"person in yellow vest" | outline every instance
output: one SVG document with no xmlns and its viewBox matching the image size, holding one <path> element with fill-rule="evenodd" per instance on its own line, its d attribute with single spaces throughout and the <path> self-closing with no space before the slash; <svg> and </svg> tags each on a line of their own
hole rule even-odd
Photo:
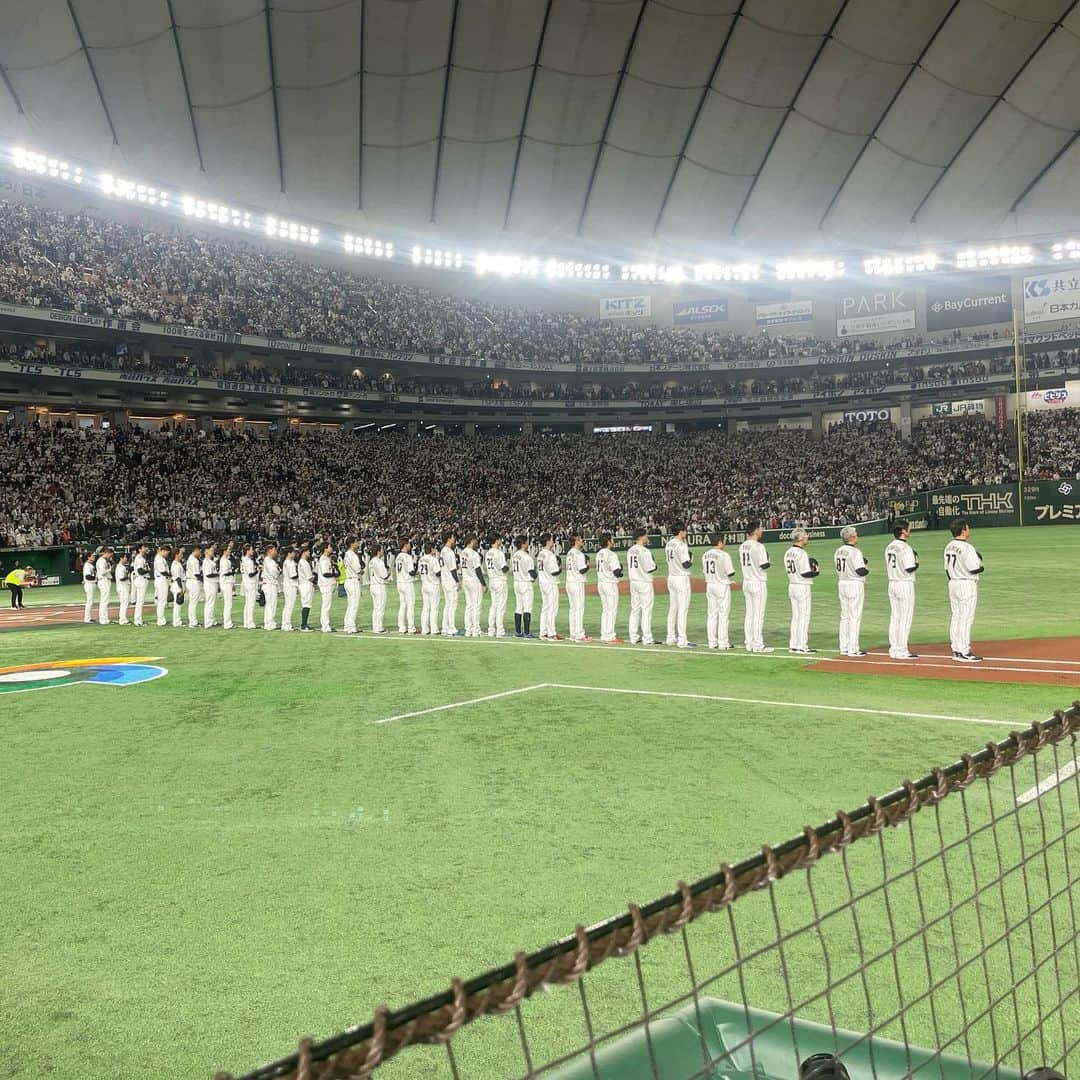
<svg viewBox="0 0 1080 1080">
<path fill-rule="evenodd" d="M 37 580 L 32 567 L 28 564 L 24 569 L 17 566 L 6 575 L 3 580 L 4 585 L 11 594 L 11 609 L 24 609 L 23 596 L 23 588 L 31 585 Z"/>
</svg>

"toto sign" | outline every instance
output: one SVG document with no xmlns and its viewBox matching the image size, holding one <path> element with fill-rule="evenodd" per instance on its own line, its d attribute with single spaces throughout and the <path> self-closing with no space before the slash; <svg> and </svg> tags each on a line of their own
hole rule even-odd
<svg viewBox="0 0 1080 1080">
<path fill-rule="evenodd" d="M 867 409 L 851 411 L 845 411 L 842 415 L 843 423 L 858 422 L 891 421 L 891 411 L 886 408 L 883 409 Z"/>
</svg>

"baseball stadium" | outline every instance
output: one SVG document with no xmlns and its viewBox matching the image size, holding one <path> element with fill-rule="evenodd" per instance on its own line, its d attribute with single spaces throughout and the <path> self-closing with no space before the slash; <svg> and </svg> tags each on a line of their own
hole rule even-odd
<svg viewBox="0 0 1080 1080">
<path fill-rule="evenodd" d="M 1072 197 L 1080 172 L 1080 1 L 1042 0 L 45 0 L 0 6 L 0 1074 L 18 1080 L 903 1080 L 1080 1080 L 1080 214 Z"/>
</svg>

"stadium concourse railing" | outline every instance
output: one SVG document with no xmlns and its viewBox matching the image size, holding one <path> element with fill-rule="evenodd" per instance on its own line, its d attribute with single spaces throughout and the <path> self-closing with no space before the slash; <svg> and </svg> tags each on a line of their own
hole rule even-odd
<svg viewBox="0 0 1080 1080">
<path fill-rule="evenodd" d="M 296 1053 L 248 1073 L 244 1080 L 363 1078 L 372 1075 L 435 1078 L 545 1077 L 564 1080 L 789 1080 L 805 1077 L 899 1080 L 904 1077 L 1016 1079 L 1080 1074 L 1080 899 L 1080 777 L 1076 761 L 1080 703 L 867 803 L 696 882 L 595 925 L 528 955 L 396 1011 L 380 1006 L 371 1020 L 324 1041 L 302 1040 Z M 514 1022 L 474 1024 L 480 1017 L 513 1013 Z M 575 983 L 576 992 L 536 992 Z"/>
</svg>

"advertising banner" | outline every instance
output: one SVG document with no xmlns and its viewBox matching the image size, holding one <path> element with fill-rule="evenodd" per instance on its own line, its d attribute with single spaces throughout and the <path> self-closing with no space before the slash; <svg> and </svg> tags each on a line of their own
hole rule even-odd
<svg viewBox="0 0 1080 1080">
<path fill-rule="evenodd" d="M 843 412 L 842 417 L 842 422 L 847 423 L 856 423 L 882 421 L 887 421 L 891 420 L 891 410 L 887 408 L 879 409 L 863 409 Z"/>
<path fill-rule="evenodd" d="M 1025 525 L 1055 524 L 1080 524 L 1080 479 L 1025 481 L 1022 486 L 1023 520 Z"/>
<path fill-rule="evenodd" d="M 1075 272 L 1024 277 L 1023 293 L 1024 317 L 1025 325 L 1053 321 L 1080 318 L 1080 275 Z"/>
<path fill-rule="evenodd" d="M 1016 485 L 1003 484 L 968 487 L 950 487 L 926 493 L 926 505 L 931 521 L 931 527 L 946 528 L 951 519 L 961 517 L 969 519 L 974 528 L 993 526 L 1014 526 L 1019 524 Z"/>
<path fill-rule="evenodd" d="M 761 304 L 756 305 L 756 322 L 759 327 L 764 327 L 776 325 L 811 322 L 813 317 L 813 303 L 809 300 L 795 300 L 785 302 Z"/>
<path fill-rule="evenodd" d="M 999 393 L 995 398 L 995 426 L 999 432 L 1004 431 L 1007 423 L 1007 396 Z"/>
<path fill-rule="evenodd" d="M 647 295 L 604 298 L 600 299 L 600 319 L 626 319 L 647 318 L 651 316 L 651 296 Z"/>
<path fill-rule="evenodd" d="M 1035 410 L 1048 409 L 1053 409 L 1080 404 L 1080 398 L 1077 394 L 1066 387 L 1029 391 L 1027 397 L 1027 407 Z"/>
<path fill-rule="evenodd" d="M 928 331 L 934 331 L 1011 322 L 1012 318 L 1011 285 L 1009 277 L 1001 276 L 953 286 L 946 281 L 931 282 L 926 291 L 926 323 Z"/>
<path fill-rule="evenodd" d="M 931 405 L 932 415 L 963 415 L 985 412 L 985 399 L 980 399 L 935 403 Z"/>
<path fill-rule="evenodd" d="M 900 288 L 886 288 L 877 291 L 853 293 L 840 296 L 837 301 L 837 335 L 842 337 L 914 329 L 916 325 L 915 295 L 913 290 Z"/>
<path fill-rule="evenodd" d="M 682 302 L 674 302 L 673 307 L 673 324 L 678 325 L 697 323 L 726 322 L 729 316 L 727 298 L 716 297 Z"/>
</svg>

